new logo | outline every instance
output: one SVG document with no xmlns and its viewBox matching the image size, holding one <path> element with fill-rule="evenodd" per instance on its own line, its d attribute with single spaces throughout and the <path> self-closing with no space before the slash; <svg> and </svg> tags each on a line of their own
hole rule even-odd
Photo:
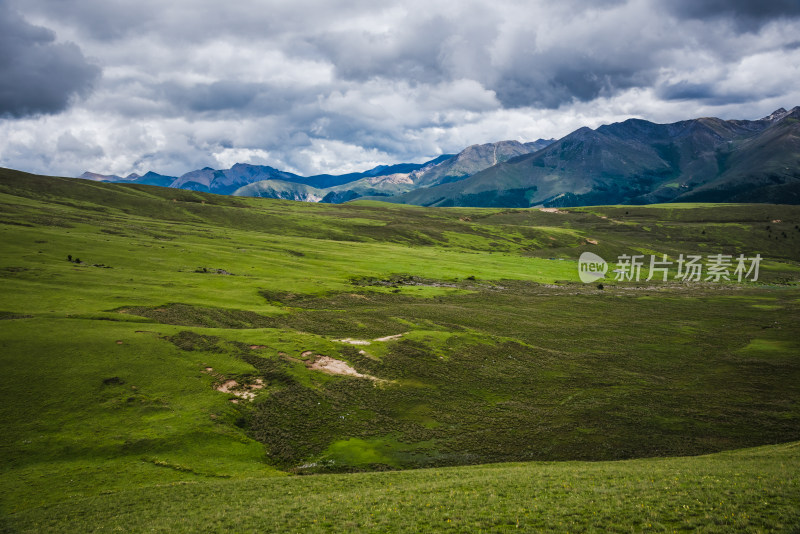
<svg viewBox="0 0 800 534">
<path fill-rule="evenodd" d="M 589 252 L 583 252 L 579 259 L 579 276 L 581 281 L 585 283 L 591 283 L 603 278 L 608 270 L 608 264 L 604 259 L 596 254 Z"/>
</svg>

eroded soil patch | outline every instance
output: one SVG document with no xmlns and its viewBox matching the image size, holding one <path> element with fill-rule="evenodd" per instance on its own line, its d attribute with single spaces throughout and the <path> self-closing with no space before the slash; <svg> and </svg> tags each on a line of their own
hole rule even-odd
<svg viewBox="0 0 800 534">
<path fill-rule="evenodd" d="M 256 391 L 264 389 L 264 382 L 262 378 L 257 378 L 251 382 L 238 381 L 233 379 L 227 378 L 227 379 L 218 373 L 215 373 L 213 368 L 207 366 L 203 372 L 215 376 L 219 381 L 215 384 L 214 389 L 220 392 L 230 394 L 245 400 L 253 400 L 256 395 Z M 236 399 L 232 399 L 234 402 Z"/>
<path fill-rule="evenodd" d="M 306 363 L 309 369 L 315 370 L 335 375 L 351 376 L 361 378 L 366 378 L 375 381 L 381 380 L 374 376 L 360 373 L 344 361 L 326 356 L 317 355 L 314 360 Z"/>
</svg>

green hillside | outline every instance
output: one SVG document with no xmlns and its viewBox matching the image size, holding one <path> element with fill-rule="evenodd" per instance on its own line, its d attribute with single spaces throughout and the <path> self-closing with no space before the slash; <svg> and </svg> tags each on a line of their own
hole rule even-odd
<svg viewBox="0 0 800 534">
<path fill-rule="evenodd" d="M 364 196 L 388 196 L 409 191 L 414 186 L 405 174 L 387 176 L 367 177 L 352 181 L 345 184 L 324 188 L 317 188 L 299 183 L 293 183 L 277 180 L 266 180 L 255 182 L 239 188 L 232 193 L 233 196 L 267 198 L 313 202 L 334 203 L 340 203 Z"/>
<path fill-rule="evenodd" d="M 793 532 L 800 520 L 800 479 L 797 468 L 800 457 L 800 445 L 793 443 L 701 457 L 648 459 L 619 462 L 579 462 L 503 464 L 394 472 L 283 478 L 196 479 L 150 487 L 110 491 L 16 514 L 11 524 L 22 532 L 199 532 L 340 532 L 344 531 L 433 532 L 492 532 L 503 531 L 552 532 L 635 531 L 660 532 Z"/>
<path fill-rule="evenodd" d="M 576 460 L 600 461 L 703 454 L 800 440 L 800 207 L 771 205 L 680 205 L 584 207 L 547 212 L 534 209 L 425 208 L 366 201 L 334 205 L 223 196 L 147 186 L 98 183 L 0 170 L 0 366 L 3 434 L 0 438 L 0 495 L 7 528 L 12 531 L 192 530 L 205 523 L 213 530 L 389 529 L 494 530 L 513 527 L 591 529 L 590 514 L 599 513 L 601 524 L 660 528 L 781 529 L 797 522 L 798 478 L 796 445 L 698 458 L 583 464 Z M 758 283 L 603 282 L 603 288 L 578 282 L 577 257 L 587 250 L 613 261 L 620 254 L 759 254 L 764 258 Z M 570 462 L 471 467 L 466 464 L 557 460 Z M 422 467 L 436 469 L 353 474 Z M 286 478 L 305 473 L 347 473 Z"/>
</svg>

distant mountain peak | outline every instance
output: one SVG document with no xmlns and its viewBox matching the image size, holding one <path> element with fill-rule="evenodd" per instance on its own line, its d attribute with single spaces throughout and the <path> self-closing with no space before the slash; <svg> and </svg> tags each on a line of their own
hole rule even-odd
<svg viewBox="0 0 800 534">
<path fill-rule="evenodd" d="M 775 121 L 779 120 L 790 113 L 782 107 L 772 112 L 770 115 L 769 115 L 759 120 Z"/>
<path fill-rule="evenodd" d="M 95 181 L 117 181 L 121 180 L 121 177 L 114 175 L 105 175 L 88 171 L 87 171 L 78 177 L 80 178 Z"/>
</svg>

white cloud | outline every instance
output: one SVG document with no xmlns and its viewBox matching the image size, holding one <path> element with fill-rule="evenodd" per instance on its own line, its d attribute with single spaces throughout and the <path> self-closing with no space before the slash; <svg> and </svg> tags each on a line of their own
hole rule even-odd
<svg viewBox="0 0 800 534">
<path fill-rule="evenodd" d="M 216 168 L 229 168 L 238 163 L 247 163 L 257 165 L 266 165 L 271 162 L 270 153 L 262 149 L 232 148 L 225 148 L 213 155 L 218 164 Z"/>
<path fill-rule="evenodd" d="M 0 119 L 0 165 L 49 174 L 76 175 L 88 170 L 106 173 L 155 172 L 176 175 L 204 166 L 226 167 L 238 162 L 260 163 L 302 174 L 364 170 L 378 164 L 422 160 L 473 144 L 500 140 L 560 137 L 581 126 L 593 127 L 633 116 L 664 123 L 709 114 L 729 118 L 755 118 L 800 103 L 797 84 L 800 55 L 798 17 L 768 0 L 756 6 L 736 1 L 719 8 L 719 0 L 689 0 L 667 4 L 651 0 L 572 0 L 560 2 L 499 0 L 493 3 L 446 0 L 311 0 L 221 3 L 214 0 L 121 3 L 98 0 L 0 0 L 30 22 L 53 30 L 57 44 L 69 41 L 103 71 L 91 91 L 82 85 L 70 107 L 54 115 Z"/>
<path fill-rule="evenodd" d="M 360 146 L 335 140 L 313 139 L 308 147 L 297 151 L 291 156 L 299 168 L 307 169 L 307 174 L 320 174 L 324 173 L 339 174 L 361 171 L 386 163 L 395 163 L 391 155 L 375 149 L 366 149 Z"/>
</svg>

